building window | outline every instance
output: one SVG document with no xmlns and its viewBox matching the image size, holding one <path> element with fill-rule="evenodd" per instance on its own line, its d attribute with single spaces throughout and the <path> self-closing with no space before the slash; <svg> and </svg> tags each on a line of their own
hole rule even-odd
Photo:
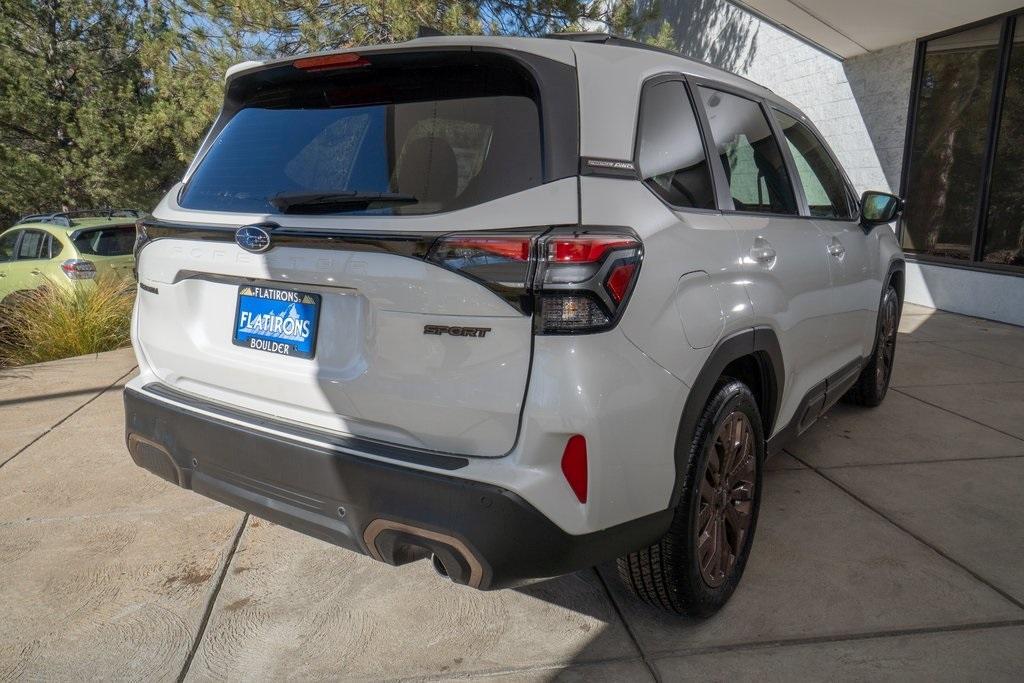
<svg viewBox="0 0 1024 683">
<path fill-rule="evenodd" d="M 1024 270 L 1024 192 L 1018 180 L 1024 170 L 1024 44 L 1017 43 L 1017 17 L 1011 16 L 920 42 L 915 80 L 916 98 L 913 102 L 909 159 L 904 188 L 907 204 L 900 237 L 905 251 L 927 258 Z"/>
</svg>

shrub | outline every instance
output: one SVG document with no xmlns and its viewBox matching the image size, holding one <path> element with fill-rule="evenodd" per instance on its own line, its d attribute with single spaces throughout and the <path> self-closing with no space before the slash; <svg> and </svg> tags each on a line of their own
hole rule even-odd
<svg viewBox="0 0 1024 683">
<path fill-rule="evenodd" d="M 60 287 L 48 286 L 13 297 L 0 308 L 0 367 L 22 365 L 111 350 L 130 343 L 130 323 L 135 291 L 133 282 L 113 277 L 100 277 L 90 286 Z"/>
</svg>

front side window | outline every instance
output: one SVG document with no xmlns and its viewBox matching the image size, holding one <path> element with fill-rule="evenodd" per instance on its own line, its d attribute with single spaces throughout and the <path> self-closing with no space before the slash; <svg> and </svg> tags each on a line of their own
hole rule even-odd
<svg viewBox="0 0 1024 683">
<path fill-rule="evenodd" d="M 179 197 L 180 206 L 192 209 L 274 214 L 428 214 L 464 208 L 535 187 L 543 182 L 541 119 L 536 85 L 528 74 L 503 61 L 431 68 L 375 66 L 352 72 L 328 73 L 321 78 L 286 83 L 255 93 L 223 128 Z"/>
<path fill-rule="evenodd" d="M 851 219 L 854 214 L 853 204 L 842 172 L 827 151 L 823 144 L 808 127 L 793 117 L 783 112 L 775 111 L 775 115 L 789 146 L 799 176 L 805 193 L 811 216 L 823 218 L 840 218 Z"/>
<path fill-rule="evenodd" d="M 17 260 L 33 260 L 49 258 L 47 234 L 39 231 L 31 230 L 25 230 L 18 249 Z"/>
<path fill-rule="evenodd" d="M 0 236 L 0 262 L 13 260 L 18 236 L 20 231 L 16 230 L 12 230 Z"/>
<path fill-rule="evenodd" d="M 665 201 L 677 207 L 712 209 L 716 208 L 714 191 L 709 168 L 696 118 L 684 83 L 680 81 L 666 81 L 646 86 L 641 99 L 640 131 L 638 155 L 638 166 L 646 184 Z"/>
<path fill-rule="evenodd" d="M 700 87 L 701 96 L 709 121 L 712 135 L 727 176 L 735 211 L 796 215 L 798 211 L 794 193 L 779 146 L 762 109 L 758 103 L 745 98 L 709 88 Z"/>
</svg>

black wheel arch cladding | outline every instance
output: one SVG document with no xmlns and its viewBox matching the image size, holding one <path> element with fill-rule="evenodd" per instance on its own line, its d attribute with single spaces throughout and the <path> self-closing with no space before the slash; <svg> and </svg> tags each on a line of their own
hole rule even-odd
<svg viewBox="0 0 1024 683">
<path fill-rule="evenodd" d="M 694 381 L 684 406 L 676 438 L 674 457 L 677 475 L 672 494 L 670 507 L 674 508 L 679 504 L 683 486 L 681 476 L 686 470 L 689 447 L 705 406 L 716 388 L 724 370 L 733 362 L 746 357 L 753 357 L 761 373 L 760 396 L 755 396 L 761 413 L 764 438 L 768 440 L 773 432 L 782 398 L 785 368 L 778 337 L 772 329 L 767 327 L 753 327 L 728 336 L 717 344 Z"/>
</svg>

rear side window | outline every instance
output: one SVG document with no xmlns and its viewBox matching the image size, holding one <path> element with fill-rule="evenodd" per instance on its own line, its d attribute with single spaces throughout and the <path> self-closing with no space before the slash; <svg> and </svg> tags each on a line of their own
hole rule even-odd
<svg viewBox="0 0 1024 683">
<path fill-rule="evenodd" d="M 114 226 L 95 229 L 82 232 L 73 240 L 73 244 L 80 254 L 102 256 L 118 256 L 132 254 L 136 237 L 134 225 L 127 226 Z"/>
<path fill-rule="evenodd" d="M 536 85 L 525 71 L 510 60 L 397 68 L 378 66 L 319 75 L 257 91 L 224 127 L 179 197 L 180 205 L 189 209 L 265 213 L 428 214 L 464 208 L 534 187 L 543 182 L 541 122 Z"/>
<path fill-rule="evenodd" d="M 646 86 L 641 97 L 638 160 L 638 166 L 646 184 L 665 201 L 678 207 L 715 209 L 715 197 L 709 168 L 696 118 L 684 83 L 680 81 L 664 81 Z"/>
<path fill-rule="evenodd" d="M 30 260 L 45 259 L 49 258 L 48 241 L 49 235 L 43 232 L 32 230 L 26 230 L 18 247 L 17 260 Z"/>
<path fill-rule="evenodd" d="M 783 112 L 776 111 L 775 115 L 786 139 L 794 159 L 795 165 L 803 187 L 812 216 L 826 218 L 852 218 L 854 214 L 850 194 L 841 171 L 817 136 L 805 125 L 793 117 Z"/>
<path fill-rule="evenodd" d="M 762 109 L 757 102 L 721 91 L 702 87 L 700 93 L 710 124 L 712 134 L 727 177 L 735 210 L 751 212 L 797 215 L 798 211 L 794 193 L 779 146 Z"/>
<path fill-rule="evenodd" d="M 0 262 L 13 260 L 17 239 L 20 231 L 14 230 L 6 233 L 0 236 Z"/>
</svg>

